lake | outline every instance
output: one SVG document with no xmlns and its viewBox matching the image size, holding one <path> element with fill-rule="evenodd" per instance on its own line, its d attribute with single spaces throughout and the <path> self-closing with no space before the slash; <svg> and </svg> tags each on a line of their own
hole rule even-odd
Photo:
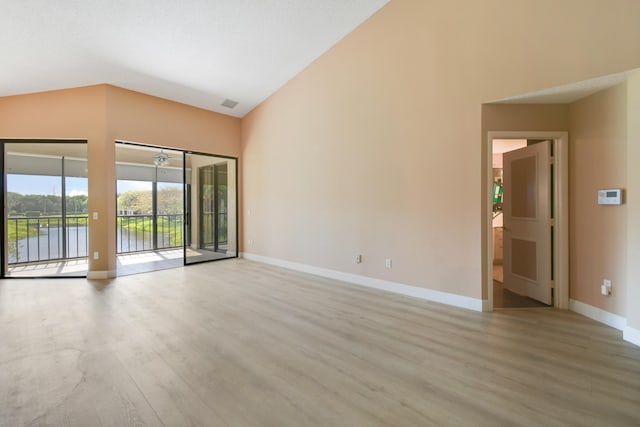
<svg viewBox="0 0 640 427">
<path fill-rule="evenodd" d="M 48 230 L 45 233 L 27 238 L 23 238 L 15 242 L 9 242 L 8 263 L 12 264 L 62 259 L 63 255 L 62 246 L 62 227 L 50 227 L 41 229 L 41 231 Z M 117 253 L 126 253 L 153 250 L 153 243 L 151 233 L 140 233 L 117 227 Z M 80 258 L 88 256 L 88 230 L 86 226 L 74 226 L 67 228 L 67 251 L 66 258 Z M 158 249 L 171 247 L 169 233 L 161 233 L 158 237 Z"/>
</svg>

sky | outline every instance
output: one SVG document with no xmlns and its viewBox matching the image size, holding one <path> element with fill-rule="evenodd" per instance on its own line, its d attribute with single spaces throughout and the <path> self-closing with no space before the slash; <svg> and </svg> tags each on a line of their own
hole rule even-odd
<svg viewBox="0 0 640 427">
<path fill-rule="evenodd" d="M 53 176 L 27 175 L 7 174 L 7 191 L 22 194 L 55 195 L 61 196 L 61 178 Z M 67 196 L 87 195 L 87 178 L 66 177 L 66 190 Z M 151 183 L 144 181 L 131 181 L 119 180 L 117 184 L 117 192 L 122 193 L 133 190 L 151 190 Z"/>
<path fill-rule="evenodd" d="M 27 175 L 7 174 L 7 191 L 23 194 L 54 195 L 61 196 L 61 178 L 52 176 Z M 87 178 L 81 178 L 67 177 L 66 186 L 66 192 L 68 196 L 87 195 Z"/>
</svg>

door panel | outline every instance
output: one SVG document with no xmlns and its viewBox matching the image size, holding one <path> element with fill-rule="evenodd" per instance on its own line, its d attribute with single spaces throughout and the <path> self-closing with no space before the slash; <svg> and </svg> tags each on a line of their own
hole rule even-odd
<svg viewBox="0 0 640 427">
<path fill-rule="evenodd" d="M 552 304 L 551 228 L 550 224 L 551 216 L 550 190 L 551 186 L 550 167 L 550 141 L 545 141 L 521 149 L 504 153 L 504 287 L 514 292 L 537 300 L 549 305 Z"/>
<path fill-rule="evenodd" d="M 199 168 L 198 175 L 198 184 L 199 210 L 198 214 L 199 218 L 199 241 L 198 248 L 202 250 L 207 250 L 214 251 L 217 249 L 215 243 L 215 216 L 216 212 L 215 205 L 215 178 L 214 165 L 207 165 Z"/>
<path fill-rule="evenodd" d="M 200 249 L 213 251 L 225 254 L 228 248 L 228 210 L 227 161 L 204 166 L 199 169 L 199 180 L 198 189 L 200 200 L 199 224 L 201 224 L 200 229 Z"/>
<path fill-rule="evenodd" d="M 188 153 L 186 157 L 192 176 L 192 189 L 188 203 L 191 209 L 190 219 L 191 229 L 190 233 L 191 239 L 190 244 L 185 246 L 185 260 L 186 264 L 226 258 L 237 257 L 236 184 L 236 160 L 206 155 Z"/>
</svg>

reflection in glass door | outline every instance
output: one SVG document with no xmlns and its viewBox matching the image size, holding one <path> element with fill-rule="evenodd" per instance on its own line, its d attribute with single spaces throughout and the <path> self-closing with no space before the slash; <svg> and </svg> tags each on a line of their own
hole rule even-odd
<svg viewBox="0 0 640 427">
<path fill-rule="evenodd" d="M 227 233 L 228 215 L 227 202 L 228 204 L 227 177 L 227 162 L 206 166 L 199 168 L 199 177 L 198 188 L 200 200 L 200 249 L 218 252 L 225 253 L 228 248 L 228 238 Z"/>
<path fill-rule="evenodd" d="M 191 241 L 185 248 L 185 263 L 191 263 L 237 257 L 237 193 L 236 160 L 232 159 L 199 154 L 187 153 L 185 162 L 190 165 L 191 182 L 193 190 L 187 203 L 190 214 Z"/>
</svg>

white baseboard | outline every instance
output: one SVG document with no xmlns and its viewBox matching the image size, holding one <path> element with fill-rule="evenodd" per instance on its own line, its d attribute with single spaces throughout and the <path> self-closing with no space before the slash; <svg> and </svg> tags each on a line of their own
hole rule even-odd
<svg viewBox="0 0 640 427">
<path fill-rule="evenodd" d="M 609 326 L 622 331 L 626 328 L 626 319 L 620 316 L 590 305 L 581 302 L 576 300 L 570 299 L 569 304 L 569 309 L 584 316 L 605 324 Z"/>
<path fill-rule="evenodd" d="M 640 346 L 640 330 L 638 329 L 633 328 L 629 326 L 626 326 L 623 331 L 623 338 L 624 340 L 629 342 L 638 346 Z"/>
<path fill-rule="evenodd" d="M 285 268 L 336 280 L 404 295 L 476 311 L 483 311 L 485 305 L 483 300 L 409 285 L 339 271 L 292 262 L 280 259 L 262 256 L 249 253 L 242 253 L 241 257 L 248 260 Z"/>
<path fill-rule="evenodd" d="M 115 278 L 117 274 L 115 270 L 108 270 L 104 271 L 89 271 L 87 274 L 87 279 L 92 280 L 102 280 L 106 279 Z"/>
</svg>

